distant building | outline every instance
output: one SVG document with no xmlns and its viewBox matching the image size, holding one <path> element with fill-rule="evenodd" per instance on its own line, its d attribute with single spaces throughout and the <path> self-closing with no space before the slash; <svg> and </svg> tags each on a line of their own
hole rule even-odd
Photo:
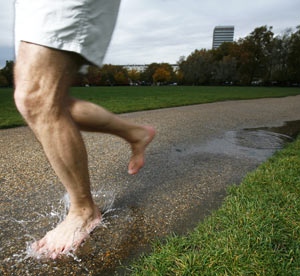
<svg viewBox="0 0 300 276">
<path fill-rule="evenodd" d="M 223 42 L 233 42 L 234 34 L 234 26 L 217 26 L 214 28 L 213 37 L 213 41 L 212 48 L 215 49 L 219 47 Z"/>
<path fill-rule="evenodd" d="M 145 71 L 149 65 L 149 64 L 140 65 L 138 64 L 130 64 L 126 65 L 123 65 L 121 66 L 128 70 L 136 70 L 136 71 L 140 72 L 140 73 Z M 174 71 L 175 73 L 179 68 L 180 67 L 176 64 L 170 64 Z"/>
<path fill-rule="evenodd" d="M 144 64 L 145 65 L 133 64 L 129 64 L 127 65 L 123 65 L 121 66 L 128 70 L 135 70 L 139 72 L 142 72 L 146 70 L 144 69 L 146 69 L 148 65 Z"/>
</svg>

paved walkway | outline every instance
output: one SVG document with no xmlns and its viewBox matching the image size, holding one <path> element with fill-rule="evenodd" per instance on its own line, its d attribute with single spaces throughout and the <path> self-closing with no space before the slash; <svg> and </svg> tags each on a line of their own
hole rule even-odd
<svg viewBox="0 0 300 276">
<path fill-rule="evenodd" d="M 183 233 L 191 229 L 213 210 L 219 207 L 225 195 L 225 190 L 228 185 L 241 182 L 246 173 L 254 169 L 277 149 L 278 137 L 254 130 L 255 128 L 279 126 L 288 121 L 300 120 L 300 96 L 282 98 L 241 101 L 232 101 L 127 114 L 121 115 L 132 120 L 155 126 L 158 132 L 157 138 L 148 149 L 147 164 L 137 176 L 127 176 L 127 163 L 130 153 L 126 144 L 118 138 L 92 133 L 84 133 L 89 155 L 90 172 L 96 201 L 102 208 L 107 210 L 105 217 L 106 226 L 97 228 L 75 257 L 54 262 L 39 262 L 26 258 L 26 245 L 35 238 L 39 238 L 56 224 L 63 214 L 63 198 L 64 190 L 50 168 L 38 144 L 27 127 L 4 130 L 0 130 L 0 227 L 0 275 L 112 275 L 111 270 L 147 249 L 150 240 L 156 237 L 162 237 L 171 232 Z"/>
</svg>

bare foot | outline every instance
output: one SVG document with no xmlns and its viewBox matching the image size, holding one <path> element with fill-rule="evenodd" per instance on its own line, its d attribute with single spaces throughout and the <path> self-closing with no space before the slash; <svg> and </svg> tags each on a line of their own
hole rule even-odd
<svg viewBox="0 0 300 276">
<path fill-rule="evenodd" d="M 98 209 L 95 207 L 93 215 L 87 217 L 76 214 L 70 212 L 67 216 L 65 220 L 59 224 L 56 228 L 50 231 L 40 240 L 36 242 L 31 245 L 31 256 L 38 258 L 55 259 L 61 256 L 66 254 L 71 251 L 75 251 L 79 246 L 100 223 L 101 221 L 101 215 Z"/>
<path fill-rule="evenodd" d="M 155 129 L 150 126 L 143 126 L 144 130 L 143 137 L 142 135 L 140 139 L 133 143 L 131 143 L 132 155 L 129 164 L 128 169 L 128 173 L 131 174 L 136 174 L 144 165 L 144 157 L 146 148 L 148 145 L 153 139 L 155 135 Z"/>
</svg>

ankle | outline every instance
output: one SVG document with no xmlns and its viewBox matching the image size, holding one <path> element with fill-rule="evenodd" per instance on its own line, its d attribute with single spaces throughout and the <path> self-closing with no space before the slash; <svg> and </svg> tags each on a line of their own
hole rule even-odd
<svg viewBox="0 0 300 276">
<path fill-rule="evenodd" d="M 97 207 L 95 205 L 95 208 L 90 208 L 76 209 L 74 208 L 70 209 L 67 217 L 68 217 L 72 220 L 77 217 L 78 218 L 82 218 L 80 219 L 87 222 L 97 220 L 101 220 L 101 213 Z"/>
<path fill-rule="evenodd" d="M 87 200 L 85 201 L 81 201 L 71 202 L 69 212 L 75 215 L 86 217 L 90 217 L 95 215 L 96 213 L 100 213 L 97 206 L 96 206 L 92 200 Z"/>
<path fill-rule="evenodd" d="M 149 127 L 145 126 L 137 126 L 133 129 L 132 129 L 130 137 L 127 141 L 132 145 L 137 144 L 146 139 L 148 139 L 149 133 Z"/>
</svg>

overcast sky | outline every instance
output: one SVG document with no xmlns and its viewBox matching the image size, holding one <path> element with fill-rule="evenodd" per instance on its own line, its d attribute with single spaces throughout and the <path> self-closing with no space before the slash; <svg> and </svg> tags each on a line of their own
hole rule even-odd
<svg viewBox="0 0 300 276">
<path fill-rule="evenodd" d="M 209 0 L 205 1 L 199 0 L 122 0 L 119 16 L 113 37 L 104 62 L 120 65 L 131 64 L 148 64 L 154 62 L 167 62 L 172 64 L 177 62 L 181 56 L 187 56 L 196 49 L 206 48 L 211 50 L 212 44 L 212 36 L 214 27 L 218 25 L 235 25 L 234 40 L 247 36 L 256 28 L 264 25 L 273 26 L 274 34 L 280 34 L 288 28 L 294 28 L 300 24 L 300 0 Z M 14 0 L 0 0 L 0 68 L 5 65 L 5 61 L 14 59 L 13 38 Z"/>
</svg>

